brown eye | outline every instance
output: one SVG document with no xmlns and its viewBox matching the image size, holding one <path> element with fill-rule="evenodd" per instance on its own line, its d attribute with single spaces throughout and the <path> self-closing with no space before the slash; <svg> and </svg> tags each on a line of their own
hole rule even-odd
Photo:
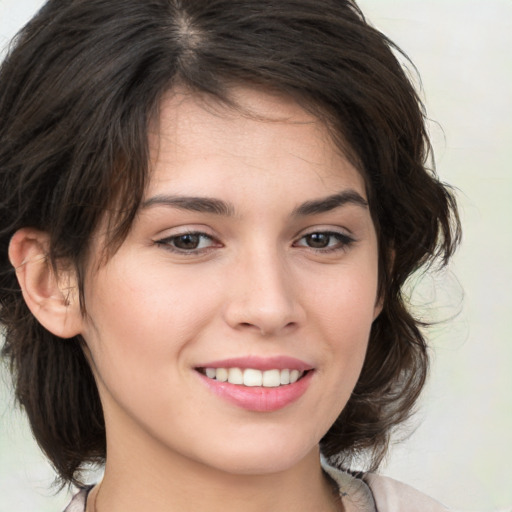
<svg viewBox="0 0 512 512">
<path fill-rule="evenodd" d="M 331 239 L 333 235 L 326 233 L 313 233 L 305 236 L 304 238 L 308 246 L 314 248 L 319 248 L 317 249 L 328 247 Z"/>
<path fill-rule="evenodd" d="M 173 245 L 177 248 L 183 250 L 193 250 L 198 248 L 201 240 L 201 235 L 197 234 L 185 234 L 173 238 Z"/>
<path fill-rule="evenodd" d="M 321 231 L 306 234 L 295 242 L 295 247 L 304 247 L 323 252 L 328 252 L 347 249 L 355 240 L 351 237 L 341 232 Z"/>
<path fill-rule="evenodd" d="M 218 242 L 210 236 L 204 233 L 198 232 L 186 232 L 181 234 L 175 235 L 156 241 L 156 244 L 176 253 L 187 254 L 196 254 L 214 247 L 218 246 Z"/>
</svg>

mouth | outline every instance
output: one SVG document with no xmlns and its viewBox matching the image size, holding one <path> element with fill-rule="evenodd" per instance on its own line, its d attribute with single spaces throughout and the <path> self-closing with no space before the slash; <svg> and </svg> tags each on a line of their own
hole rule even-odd
<svg viewBox="0 0 512 512">
<path fill-rule="evenodd" d="M 304 361 L 292 357 L 282 356 L 265 358 L 251 356 L 207 362 L 194 368 L 203 383 L 210 392 L 237 407 L 254 412 L 271 412 L 283 409 L 300 400 L 310 387 L 315 373 L 315 367 Z"/>
<path fill-rule="evenodd" d="M 200 373 L 209 379 L 220 382 L 226 382 L 230 384 L 241 386 L 250 387 L 277 388 L 287 386 L 295 383 L 304 377 L 311 370 L 302 370 L 286 368 L 282 369 L 274 369 L 262 370 L 254 368 L 224 367 L 215 368 L 211 367 L 195 368 Z"/>
</svg>

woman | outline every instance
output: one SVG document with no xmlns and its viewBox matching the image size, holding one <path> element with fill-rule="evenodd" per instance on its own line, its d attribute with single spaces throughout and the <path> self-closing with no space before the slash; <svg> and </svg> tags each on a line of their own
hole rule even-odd
<svg viewBox="0 0 512 512">
<path fill-rule="evenodd" d="M 400 292 L 406 279 L 421 266 L 448 261 L 460 237 L 454 197 L 426 167 L 429 151 L 422 106 L 394 53 L 393 43 L 367 24 L 355 4 L 346 1 L 120 0 L 49 1 L 18 37 L 0 72 L 1 280 L 1 321 L 5 329 L 4 354 L 11 363 L 17 396 L 29 416 L 34 435 L 64 482 L 81 483 L 80 471 L 87 462 L 105 463 L 104 480 L 93 488 L 83 488 L 66 510 L 94 512 L 142 510 L 351 511 L 445 510 L 438 503 L 403 485 L 372 474 L 351 474 L 349 468 L 354 459 L 367 456 L 369 470 L 376 470 L 386 451 L 391 431 L 408 417 L 424 383 L 428 364 L 426 343 Z"/>
</svg>

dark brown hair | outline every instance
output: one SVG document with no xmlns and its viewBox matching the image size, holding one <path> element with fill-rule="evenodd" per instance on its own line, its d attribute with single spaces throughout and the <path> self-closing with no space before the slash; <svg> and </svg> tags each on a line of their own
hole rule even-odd
<svg viewBox="0 0 512 512">
<path fill-rule="evenodd" d="M 435 261 L 445 265 L 459 240 L 460 228 L 453 195 L 426 166 L 430 151 L 422 105 L 397 57 L 401 52 L 383 35 L 367 23 L 356 5 L 348 0 L 50 0 L 18 35 L 0 70 L 0 318 L 5 334 L 4 355 L 9 362 L 14 378 L 17 399 L 27 412 L 36 439 L 63 479 L 75 482 L 84 463 L 105 459 L 105 428 L 98 392 L 82 350 L 82 338 L 63 341 L 44 329 L 29 312 L 6 254 L 10 238 L 20 227 L 32 226 L 50 235 L 49 259 L 55 264 L 62 258 L 75 264 L 82 286 L 89 240 L 105 215 L 111 226 L 110 250 L 115 250 L 127 234 L 139 206 L 148 177 L 148 126 L 164 93 L 178 84 L 230 103 L 229 85 L 249 84 L 291 96 L 322 119 L 365 177 L 370 207 L 379 238 L 379 285 L 384 309 L 372 326 L 366 362 L 350 401 L 320 444 L 324 455 L 349 458 L 355 454 L 369 451 L 375 468 L 385 452 L 392 429 L 408 417 L 425 381 L 428 363 L 427 346 L 418 321 L 409 312 L 401 291 L 405 281 L 416 270 Z"/>
</svg>

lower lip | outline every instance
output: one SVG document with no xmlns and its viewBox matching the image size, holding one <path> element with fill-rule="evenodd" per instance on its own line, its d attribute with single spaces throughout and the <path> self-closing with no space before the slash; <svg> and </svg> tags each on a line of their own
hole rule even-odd
<svg viewBox="0 0 512 512">
<path fill-rule="evenodd" d="M 279 410 L 291 404 L 299 399 L 306 391 L 310 383 L 314 371 L 308 371 L 303 377 L 294 383 L 277 387 L 250 387 L 222 382 L 209 378 L 199 373 L 198 374 L 211 391 L 229 402 L 239 407 L 250 411 L 261 412 L 270 412 Z"/>
</svg>

